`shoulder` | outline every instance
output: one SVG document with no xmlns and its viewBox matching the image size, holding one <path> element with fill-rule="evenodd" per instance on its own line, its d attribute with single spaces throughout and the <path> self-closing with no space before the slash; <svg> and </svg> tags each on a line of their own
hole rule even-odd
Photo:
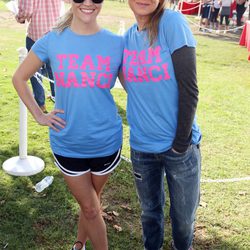
<svg viewBox="0 0 250 250">
<path fill-rule="evenodd" d="M 111 45 L 112 46 L 123 46 L 123 40 L 124 40 L 123 36 L 116 34 L 106 29 L 102 29 L 100 33 L 101 38 L 100 36 L 100 38 L 104 41 L 105 40 L 107 44 Z"/>
<path fill-rule="evenodd" d="M 182 23 L 186 22 L 186 20 L 184 16 L 179 12 L 168 9 L 165 9 L 165 10 L 162 16 L 160 23 L 162 25 L 169 25 L 173 23 Z"/>
<path fill-rule="evenodd" d="M 184 15 L 179 12 L 167 9 L 164 12 L 159 24 L 159 30 L 165 34 L 171 34 L 174 32 L 181 32 L 184 28 L 184 30 L 188 29 L 189 26 L 186 19 Z"/>
<path fill-rule="evenodd" d="M 125 33 L 124 36 L 125 41 L 130 38 L 131 38 L 131 36 L 135 35 L 137 32 L 137 27 L 138 27 L 136 23 L 134 24 L 130 27 L 128 29 Z"/>
<path fill-rule="evenodd" d="M 110 39 L 114 40 L 115 41 L 121 41 L 123 39 L 122 36 L 121 36 L 110 31 L 106 29 L 102 29 L 101 34 L 102 36 L 107 38 Z"/>
<path fill-rule="evenodd" d="M 178 19 L 183 17 L 183 13 L 182 15 L 179 11 L 175 11 L 170 9 L 165 9 L 163 14 L 163 18 L 167 19 L 168 20 Z"/>
<path fill-rule="evenodd" d="M 124 45 L 124 37 L 120 35 L 114 33 L 106 29 L 102 29 L 100 34 L 98 34 L 102 37 L 99 37 L 99 40 L 103 41 L 104 44 L 108 47 L 110 46 L 114 48 L 117 47 L 115 48 L 123 49 Z"/>
<path fill-rule="evenodd" d="M 61 36 L 63 32 L 60 33 L 56 31 L 50 31 L 48 32 L 41 37 L 41 38 L 37 40 L 35 44 L 38 44 L 40 46 L 49 46 L 54 43 L 59 43 L 59 42 L 61 43 L 62 41 Z"/>
<path fill-rule="evenodd" d="M 61 33 L 62 33 L 64 32 L 59 33 L 59 32 L 55 30 L 51 30 L 53 31 L 50 31 L 46 33 L 42 36 L 42 39 L 52 39 L 56 37 L 59 37 Z"/>
</svg>

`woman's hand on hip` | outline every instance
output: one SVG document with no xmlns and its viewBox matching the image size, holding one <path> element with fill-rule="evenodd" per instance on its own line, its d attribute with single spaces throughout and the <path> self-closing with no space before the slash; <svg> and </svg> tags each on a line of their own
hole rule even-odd
<svg viewBox="0 0 250 250">
<path fill-rule="evenodd" d="M 65 112 L 62 110 L 56 109 L 47 114 L 42 113 L 41 115 L 36 118 L 36 120 L 39 124 L 44 126 L 48 126 L 54 130 L 58 132 L 65 127 L 66 123 L 63 119 L 57 116 L 56 114 L 60 113 L 62 114 Z"/>
</svg>

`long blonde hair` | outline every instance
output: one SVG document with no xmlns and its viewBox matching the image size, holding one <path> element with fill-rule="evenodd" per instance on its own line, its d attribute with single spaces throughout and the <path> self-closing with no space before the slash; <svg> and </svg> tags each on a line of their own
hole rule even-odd
<svg viewBox="0 0 250 250">
<path fill-rule="evenodd" d="M 154 12 L 153 12 L 148 20 L 148 21 L 145 25 L 146 30 L 147 28 L 149 40 L 150 44 L 150 46 L 152 46 L 156 40 L 158 36 L 159 30 L 159 23 L 162 16 L 164 12 L 165 6 L 165 0 L 160 0 L 159 4 Z"/>
<path fill-rule="evenodd" d="M 71 23 L 72 23 L 73 15 L 72 9 L 70 8 L 63 16 L 59 18 L 58 22 L 56 24 L 53 28 L 53 30 L 54 30 L 60 33 L 61 32 L 66 28 L 70 27 Z"/>
</svg>

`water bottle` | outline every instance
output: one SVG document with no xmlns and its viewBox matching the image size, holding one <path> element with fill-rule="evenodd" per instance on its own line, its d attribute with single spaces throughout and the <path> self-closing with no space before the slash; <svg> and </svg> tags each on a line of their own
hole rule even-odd
<svg viewBox="0 0 250 250">
<path fill-rule="evenodd" d="M 53 181 L 54 177 L 52 176 L 46 176 L 46 177 L 42 179 L 42 180 L 35 185 L 35 189 L 37 192 L 41 192 L 50 185 L 51 185 L 51 184 Z"/>
</svg>

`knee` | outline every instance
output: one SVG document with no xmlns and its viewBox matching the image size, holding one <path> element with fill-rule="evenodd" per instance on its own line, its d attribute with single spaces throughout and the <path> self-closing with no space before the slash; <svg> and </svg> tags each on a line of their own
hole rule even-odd
<svg viewBox="0 0 250 250">
<path fill-rule="evenodd" d="M 100 215 L 100 207 L 98 206 L 93 205 L 89 204 L 83 204 L 85 205 L 81 206 L 81 209 L 84 216 L 87 220 L 91 220 L 95 219 L 98 215 L 99 213 Z"/>
<path fill-rule="evenodd" d="M 175 232 L 175 234 L 179 235 L 180 238 L 185 238 L 189 236 L 193 233 L 194 226 L 194 222 L 184 222 L 186 221 L 182 222 L 184 221 L 177 223 L 173 224 L 173 229 Z"/>
</svg>

